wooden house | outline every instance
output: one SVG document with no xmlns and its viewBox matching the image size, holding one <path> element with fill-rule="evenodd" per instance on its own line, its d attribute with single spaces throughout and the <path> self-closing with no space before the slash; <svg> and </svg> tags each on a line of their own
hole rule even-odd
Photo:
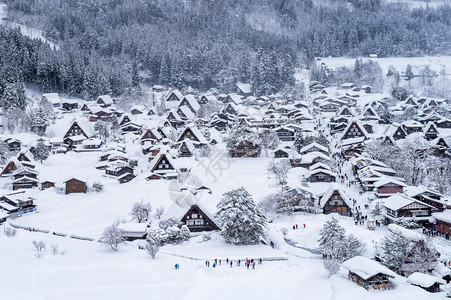
<svg viewBox="0 0 451 300">
<path fill-rule="evenodd" d="M 7 146 L 9 151 L 14 152 L 20 151 L 22 145 L 21 141 L 13 138 L 7 138 L 7 139 L 3 141 L 5 142 Z"/>
<path fill-rule="evenodd" d="M 235 86 L 235 93 L 245 98 L 246 98 L 253 95 L 252 90 L 251 84 L 238 82 Z"/>
<path fill-rule="evenodd" d="M 443 118 L 442 119 L 435 121 L 436 126 L 439 128 L 449 128 L 447 129 L 451 128 L 451 119 Z"/>
<path fill-rule="evenodd" d="M 134 172 L 133 168 L 132 168 L 128 165 L 129 164 L 116 162 L 106 167 L 105 172 L 108 175 L 112 176 L 119 177 L 125 174 L 133 174 Z"/>
<path fill-rule="evenodd" d="M 428 221 L 432 213 L 438 211 L 435 207 L 422 202 L 413 198 L 407 196 L 403 194 L 398 193 L 389 197 L 385 199 L 383 203 L 385 210 L 383 214 L 385 218 L 389 223 L 397 221 L 400 218 L 410 218 L 414 217 L 420 221 Z"/>
<path fill-rule="evenodd" d="M 146 239 L 147 235 L 147 231 L 149 227 L 149 224 L 145 223 L 118 223 L 118 228 L 122 237 L 127 241 L 131 241 L 139 239 Z"/>
<path fill-rule="evenodd" d="M 370 259 L 366 257 L 360 256 L 356 256 L 342 263 L 342 267 L 349 271 L 348 275 L 348 279 L 363 287 L 368 290 L 388 290 L 392 288 L 392 285 L 388 279 L 393 278 L 397 275 L 394 272 L 383 266 L 377 262 Z"/>
<path fill-rule="evenodd" d="M 156 157 L 151 160 L 150 165 L 150 172 L 158 175 L 161 177 L 169 179 L 176 179 L 178 176 L 177 170 L 173 160 L 172 159 L 169 155 L 170 154 L 162 153 L 160 152 Z"/>
<path fill-rule="evenodd" d="M 355 88 L 356 87 L 358 86 L 354 83 L 350 82 L 345 82 L 347 83 L 343 83 L 341 86 L 341 89 L 344 90 L 351 90 Z"/>
<path fill-rule="evenodd" d="M 42 95 L 41 101 L 45 101 L 48 102 L 51 106 L 56 108 L 61 107 L 61 101 L 59 96 L 58 93 L 46 93 Z"/>
<path fill-rule="evenodd" d="M 69 137 L 78 136 L 82 135 L 88 138 L 94 137 L 96 134 L 94 129 L 90 123 L 84 122 L 74 121 L 69 128 L 63 138 L 63 140 L 64 140 Z"/>
<path fill-rule="evenodd" d="M 197 204 L 191 206 L 181 219 L 180 221 L 187 226 L 190 232 L 196 232 L 207 231 L 220 230 L 220 226 L 218 221 L 211 215 L 208 212 L 205 208 L 201 209 Z"/>
<path fill-rule="evenodd" d="M 195 114 L 200 108 L 200 106 L 196 99 L 194 95 L 186 95 L 179 104 L 178 107 L 186 106 L 191 112 L 193 114 Z"/>
<path fill-rule="evenodd" d="M 126 173 L 122 175 L 117 177 L 118 182 L 121 184 L 126 183 L 132 180 L 136 177 L 134 174 L 128 173 Z"/>
<path fill-rule="evenodd" d="M 181 133 L 177 139 L 176 142 L 181 142 L 186 139 L 190 139 L 191 140 L 195 143 L 202 144 L 207 144 L 207 140 L 197 127 L 192 126 L 190 127 L 186 127 Z"/>
<path fill-rule="evenodd" d="M 45 190 L 46 189 L 55 187 L 55 181 L 45 180 L 40 182 L 41 190 Z"/>
<path fill-rule="evenodd" d="M 177 155 L 180 157 L 191 157 L 195 155 L 195 154 L 196 149 L 193 143 L 190 139 L 186 139 L 183 141 L 178 143 Z"/>
<path fill-rule="evenodd" d="M 451 234 L 451 209 L 450 211 L 449 209 L 441 212 L 436 212 L 432 214 L 435 220 L 435 228 L 436 230 L 445 234 L 448 234 L 448 238 Z"/>
<path fill-rule="evenodd" d="M 38 186 L 39 180 L 35 178 L 24 176 L 20 177 L 19 177 L 13 180 L 12 183 L 13 190 L 24 189 L 28 189 L 33 188 Z"/>
<path fill-rule="evenodd" d="M 419 122 L 412 120 L 407 120 L 409 121 L 405 121 L 402 123 L 401 124 L 406 132 L 409 134 L 417 132 L 421 132 L 423 129 L 423 125 Z"/>
<path fill-rule="evenodd" d="M 65 100 L 62 104 L 62 108 L 67 111 L 69 111 L 73 110 L 78 109 L 78 102 L 74 100 Z"/>
<path fill-rule="evenodd" d="M 31 212 L 36 211 L 36 206 L 34 203 L 35 199 L 29 196 L 23 191 L 20 191 L 7 194 L 0 197 L 0 212 L 2 211 L 7 213 L 9 217 L 15 217 Z"/>
<path fill-rule="evenodd" d="M 182 101 L 183 97 L 183 96 L 179 90 L 172 90 L 165 99 L 164 101 L 165 101 L 166 108 L 174 108 L 172 107 L 168 107 L 168 105 L 172 106 L 174 106 L 170 104 L 174 102 L 177 107 L 180 101 Z"/>
<path fill-rule="evenodd" d="M 0 174 L 2 176 L 8 176 L 17 170 L 23 167 L 22 163 L 16 158 L 14 157 L 12 158 L 11 158 L 2 170 Z"/>
<path fill-rule="evenodd" d="M 77 179 L 74 177 L 64 181 L 65 187 L 65 194 L 80 193 L 86 193 L 87 191 L 87 183 L 84 181 Z"/>
<path fill-rule="evenodd" d="M 324 214 L 337 213 L 343 216 L 353 216 L 351 211 L 352 205 L 351 199 L 339 184 L 333 183 L 328 189 L 321 197 L 319 201 L 319 205 L 322 209 Z"/>
<path fill-rule="evenodd" d="M 440 292 L 440 285 L 444 285 L 446 284 L 445 280 L 426 274 L 418 272 L 416 272 L 412 274 L 407 278 L 407 282 L 415 286 L 417 286 L 431 293 L 435 293 Z"/>
<path fill-rule="evenodd" d="M 326 155 L 329 155 L 329 149 L 326 147 L 315 142 L 313 142 L 303 147 L 299 150 L 300 155 L 304 155 L 308 153 L 317 152 L 322 153 Z"/>
<path fill-rule="evenodd" d="M 155 130 L 148 128 L 141 137 L 140 140 L 140 141 L 143 146 L 145 142 L 150 141 L 151 141 L 152 144 L 158 143 L 163 137 L 162 136 L 158 130 Z"/>
<path fill-rule="evenodd" d="M 436 126 L 432 121 L 425 126 L 423 131 L 425 136 L 425 139 L 429 141 L 433 140 L 437 138 L 439 133 Z"/>
<path fill-rule="evenodd" d="M 274 151 L 274 158 L 288 158 L 289 156 L 289 152 L 285 149 L 276 149 L 276 151 Z"/>
<path fill-rule="evenodd" d="M 274 130 L 280 140 L 283 141 L 294 141 L 295 139 L 295 133 L 296 133 L 294 129 L 288 128 L 284 126 Z"/>
<path fill-rule="evenodd" d="M 335 173 L 325 169 L 319 168 L 311 171 L 310 171 L 308 176 L 307 181 L 314 183 L 315 182 L 335 182 L 336 180 L 336 175 Z"/>
<path fill-rule="evenodd" d="M 348 116 L 346 117 L 353 116 L 352 112 L 350 110 L 347 106 L 343 106 L 337 111 L 336 115 L 337 117 L 344 116 Z"/>
<path fill-rule="evenodd" d="M 405 189 L 405 194 L 408 196 L 418 200 L 424 203 L 434 206 L 438 211 L 442 211 L 446 209 L 447 203 L 446 205 L 446 201 L 443 200 L 444 196 L 444 195 L 441 194 L 425 187 L 426 186 L 420 185 L 420 186 L 413 187 L 415 186 L 410 186 L 406 188 Z"/>
<path fill-rule="evenodd" d="M 114 102 L 110 95 L 101 95 L 100 97 L 99 95 L 96 101 L 97 104 L 104 108 L 107 107 L 108 107 L 114 104 Z"/>
<path fill-rule="evenodd" d="M 121 126 L 131 122 L 130 116 L 127 114 L 123 114 L 125 115 L 122 115 L 118 122 L 119 126 Z"/>
<path fill-rule="evenodd" d="M 366 129 L 363 126 L 360 121 L 356 120 L 354 120 L 349 123 L 347 127 L 344 131 L 343 133 L 342 140 L 343 140 L 351 138 L 357 138 L 362 137 L 365 139 L 369 138 L 368 137 L 368 133 Z"/>
<path fill-rule="evenodd" d="M 120 125 L 121 134 L 131 133 L 137 135 L 141 134 L 143 132 L 141 131 L 142 125 L 131 122 L 129 122 L 125 124 L 121 126 Z"/>
<path fill-rule="evenodd" d="M 379 198 L 386 198 L 398 193 L 403 193 L 406 186 L 405 183 L 402 182 L 393 178 L 387 177 L 385 177 L 375 182 L 374 185 L 376 192 L 376 196 Z"/>
</svg>

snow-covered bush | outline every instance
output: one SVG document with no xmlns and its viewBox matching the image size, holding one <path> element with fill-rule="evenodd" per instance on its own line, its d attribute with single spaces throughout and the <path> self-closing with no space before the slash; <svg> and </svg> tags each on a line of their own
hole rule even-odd
<svg viewBox="0 0 451 300">
<path fill-rule="evenodd" d="M 203 234 L 202 235 L 202 241 L 205 242 L 211 240 L 211 235 L 209 233 L 205 233 Z"/>
<path fill-rule="evenodd" d="M 5 236 L 10 237 L 14 237 L 16 235 L 17 231 L 18 230 L 9 226 L 4 228 L 4 232 Z"/>
<path fill-rule="evenodd" d="M 116 222 L 110 226 L 104 229 L 104 231 L 100 239 L 102 245 L 109 249 L 113 251 L 118 251 L 118 247 L 122 242 L 123 244 L 124 240 L 118 227 L 118 223 Z"/>
<path fill-rule="evenodd" d="M 216 217 L 221 223 L 221 234 L 227 243 L 231 243 L 239 245 L 244 244 L 256 244 L 266 240 L 266 232 L 267 222 L 266 218 L 257 207 L 252 199 L 250 194 L 242 187 L 223 194 L 223 197 L 217 206 L 218 210 Z"/>
<path fill-rule="evenodd" d="M 34 240 L 33 243 L 34 246 L 37 252 L 41 252 L 46 248 L 46 244 L 45 242 L 41 240 L 42 241 L 38 241 Z"/>
<path fill-rule="evenodd" d="M 396 220 L 396 224 L 402 227 L 410 229 L 416 229 L 421 227 L 419 223 L 417 222 L 416 218 L 412 217 L 413 218 L 403 218 Z"/>
<path fill-rule="evenodd" d="M 56 244 L 52 244 L 51 246 L 51 250 L 53 255 L 58 255 L 59 253 L 59 246 Z"/>
<path fill-rule="evenodd" d="M 95 192 L 99 192 L 103 191 L 104 187 L 102 183 L 98 182 L 94 182 L 92 186 L 92 187 Z"/>
<path fill-rule="evenodd" d="M 286 236 L 288 232 L 288 229 L 284 227 L 280 229 L 282 230 L 281 231 L 284 236 Z"/>
<path fill-rule="evenodd" d="M 172 217 L 167 219 L 166 219 L 159 222 L 159 227 L 164 230 L 165 230 L 170 227 L 174 226 L 178 226 L 180 223 L 180 221 Z"/>
<path fill-rule="evenodd" d="M 160 228 L 156 227 L 149 229 L 147 236 L 147 240 L 150 244 L 162 246 L 166 244 L 178 244 L 184 241 L 189 240 L 190 236 L 190 232 L 187 226 L 185 225 L 181 226 L 181 228 L 174 226 L 169 227 L 165 229 Z"/>
</svg>

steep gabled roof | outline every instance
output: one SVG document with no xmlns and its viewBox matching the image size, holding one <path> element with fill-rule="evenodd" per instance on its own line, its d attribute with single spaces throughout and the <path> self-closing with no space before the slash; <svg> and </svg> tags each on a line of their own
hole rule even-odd
<svg viewBox="0 0 451 300">
<path fill-rule="evenodd" d="M 324 206 L 335 191 L 338 191 L 339 195 L 349 208 L 352 208 L 352 204 L 351 199 L 347 193 L 346 193 L 341 185 L 336 183 L 331 183 L 329 187 L 325 193 L 322 196 L 319 203 L 320 207 L 324 207 Z"/>
</svg>

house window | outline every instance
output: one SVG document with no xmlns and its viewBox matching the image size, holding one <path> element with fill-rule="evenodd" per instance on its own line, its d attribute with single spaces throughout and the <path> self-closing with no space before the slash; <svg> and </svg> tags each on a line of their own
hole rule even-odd
<svg viewBox="0 0 451 300">
<path fill-rule="evenodd" d="M 199 220 L 195 220 L 195 225 L 203 225 L 204 224 L 204 220 L 200 219 Z"/>
<path fill-rule="evenodd" d="M 195 221 L 193 220 L 187 220 L 186 224 L 189 226 L 191 225 L 195 225 Z"/>
<path fill-rule="evenodd" d="M 192 215 L 192 219 L 197 219 L 198 217 L 198 215 L 193 213 Z"/>
</svg>

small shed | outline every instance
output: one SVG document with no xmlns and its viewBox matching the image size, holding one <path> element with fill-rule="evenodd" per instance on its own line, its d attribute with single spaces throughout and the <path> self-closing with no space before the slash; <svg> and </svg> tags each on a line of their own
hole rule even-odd
<svg viewBox="0 0 451 300">
<path fill-rule="evenodd" d="M 417 272 L 415 272 L 408 277 L 407 281 L 413 285 L 418 286 L 429 292 L 433 293 L 440 292 L 440 284 L 446 284 L 445 280 L 426 274 Z"/>
<path fill-rule="evenodd" d="M 379 290 L 386 290 L 391 289 L 389 278 L 394 278 L 396 274 L 384 266 L 366 257 L 361 256 L 357 256 L 346 261 L 341 266 L 349 271 L 348 278 L 352 281 L 368 290 L 372 289 Z"/>
<path fill-rule="evenodd" d="M 87 183 L 84 181 L 83 181 L 73 177 L 69 179 L 64 181 L 65 187 L 65 194 L 78 193 L 86 193 L 87 191 Z"/>
<path fill-rule="evenodd" d="M 149 226 L 149 224 L 145 223 L 121 223 L 117 226 L 120 231 L 121 236 L 126 240 L 130 241 L 138 239 L 145 239 L 147 235 L 147 230 Z"/>
</svg>

